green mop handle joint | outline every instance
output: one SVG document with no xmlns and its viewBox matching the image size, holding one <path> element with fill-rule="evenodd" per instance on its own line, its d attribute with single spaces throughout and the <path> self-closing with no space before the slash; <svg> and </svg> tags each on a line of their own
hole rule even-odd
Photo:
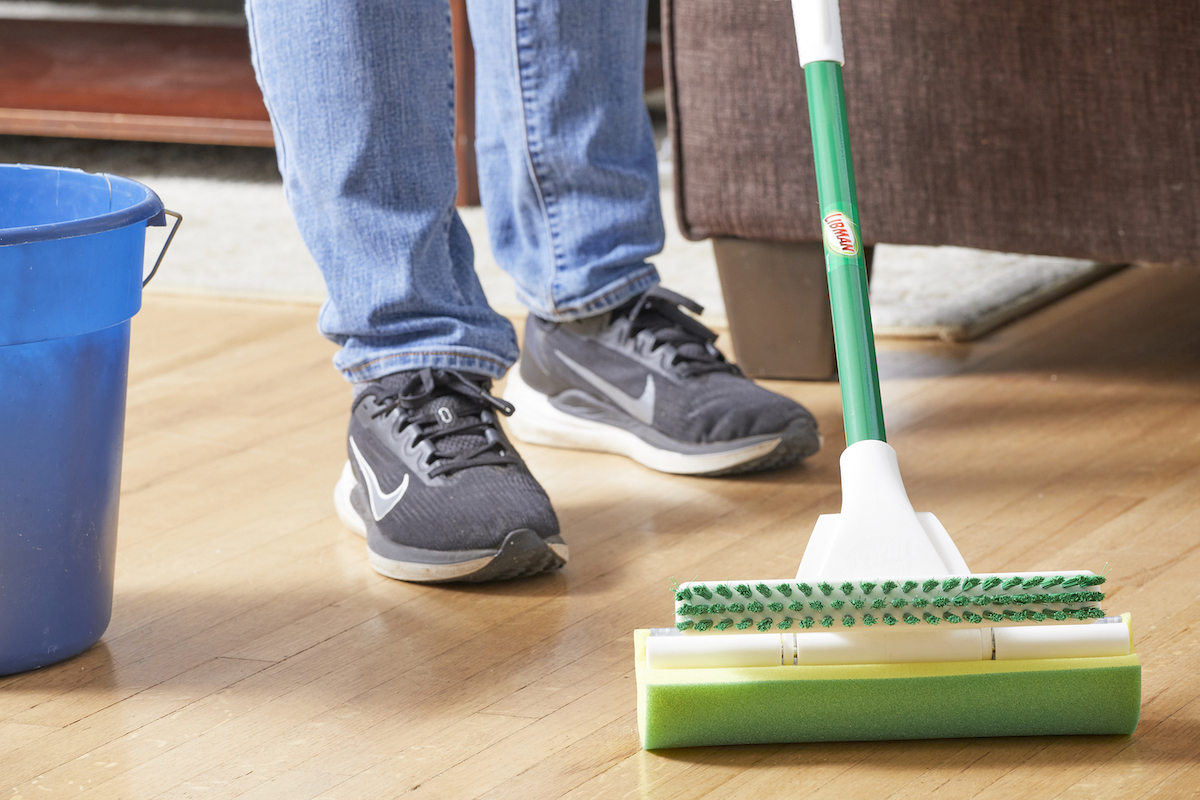
<svg viewBox="0 0 1200 800">
<path fill-rule="evenodd" d="M 875 350 L 869 307 L 865 259 L 859 231 L 859 216 L 848 130 L 841 64 L 843 57 L 839 8 L 836 0 L 793 0 L 798 45 L 805 76 L 837 359 L 847 445 L 866 439 L 886 441 Z"/>
</svg>

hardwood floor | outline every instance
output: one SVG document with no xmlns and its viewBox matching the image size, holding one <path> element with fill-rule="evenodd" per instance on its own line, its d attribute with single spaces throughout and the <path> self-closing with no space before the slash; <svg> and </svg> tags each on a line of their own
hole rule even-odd
<svg viewBox="0 0 1200 800">
<path fill-rule="evenodd" d="M 769 383 L 814 410 L 827 437 L 824 451 L 800 468 L 750 478 L 707 480 L 658 475 L 620 458 L 525 446 L 522 451 L 556 504 L 572 556 L 563 572 L 526 581 L 471 587 L 421 587 L 380 578 L 365 563 L 363 541 L 339 525 L 329 496 L 342 464 L 349 391 L 328 363 L 334 349 L 314 332 L 314 308 L 151 295 L 134 323 L 115 612 L 103 641 L 72 661 L 0 680 L 0 797 L 213 798 L 720 798 L 805 797 L 1194 797 L 1200 782 L 1200 343 L 1200 268 L 1133 268 L 975 344 L 880 343 L 889 433 L 917 509 L 935 511 L 975 570 L 1108 569 L 1111 611 L 1132 611 L 1144 673 L 1143 717 L 1135 736 L 998 739 L 705 748 L 647 753 L 638 749 L 631 631 L 670 623 L 670 579 L 733 574 L 793 574 L 817 515 L 839 507 L 840 411 L 836 384 Z"/>
</svg>

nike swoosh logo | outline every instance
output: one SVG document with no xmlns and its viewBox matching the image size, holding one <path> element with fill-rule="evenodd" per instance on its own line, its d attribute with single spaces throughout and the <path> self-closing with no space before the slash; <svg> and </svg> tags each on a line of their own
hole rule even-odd
<svg viewBox="0 0 1200 800">
<path fill-rule="evenodd" d="M 614 385 L 556 349 L 555 354 L 569 367 L 608 398 L 636 419 L 646 425 L 653 425 L 656 388 L 652 375 L 647 375 L 645 386 L 640 396 L 636 398 Z"/>
<path fill-rule="evenodd" d="M 366 480 L 370 506 L 374 519 L 377 523 L 390 513 L 403 497 L 408 487 L 410 475 L 406 474 L 398 487 L 389 493 L 384 493 L 375 474 L 363 457 L 354 439 L 350 436 L 349 441 L 352 452 L 359 467 Z"/>
</svg>

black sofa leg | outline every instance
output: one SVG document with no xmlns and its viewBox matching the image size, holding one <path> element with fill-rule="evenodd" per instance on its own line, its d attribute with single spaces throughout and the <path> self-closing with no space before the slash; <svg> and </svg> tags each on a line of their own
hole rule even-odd
<svg viewBox="0 0 1200 800">
<path fill-rule="evenodd" d="M 836 377 L 836 363 L 823 247 L 820 242 L 795 243 L 731 238 L 713 238 L 713 245 L 734 348 L 739 366 L 752 378 L 827 380 Z M 873 247 L 866 247 L 865 252 L 869 275 Z"/>
</svg>

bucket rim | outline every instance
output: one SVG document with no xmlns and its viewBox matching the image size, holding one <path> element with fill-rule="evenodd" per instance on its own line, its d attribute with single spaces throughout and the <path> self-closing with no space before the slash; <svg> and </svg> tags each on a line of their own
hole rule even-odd
<svg viewBox="0 0 1200 800">
<path fill-rule="evenodd" d="M 71 238 L 115 230 L 143 222 L 154 224 L 155 220 L 163 217 L 163 203 L 154 191 L 138 181 L 108 173 L 91 173 L 74 168 L 19 164 L 0 164 L 0 175 L 13 170 L 79 174 L 103 178 L 108 184 L 111 197 L 113 185 L 124 185 L 144 192 L 145 196 L 135 204 L 94 216 L 45 224 L 7 228 L 0 228 L 0 246 L 18 245 Z"/>
</svg>

